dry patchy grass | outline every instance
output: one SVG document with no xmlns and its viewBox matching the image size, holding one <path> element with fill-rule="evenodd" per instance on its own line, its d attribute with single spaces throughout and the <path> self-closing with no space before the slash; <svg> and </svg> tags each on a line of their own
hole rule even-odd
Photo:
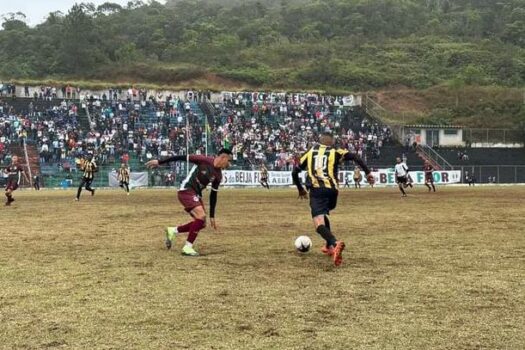
<svg viewBox="0 0 525 350">
<path fill-rule="evenodd" d="M 525 345 L 524 327 L 525 215 L 525 188 L 440 188 L 435 195 L 418 188 L 404 201 L 395 189 L 347 190 L 341 192 L 339 206 L 332 216 L 332 225 L 338 237 L 346 240 L 348 248 L 343 267 L 335 268 L 318 250 L 322 242 L 312 231 L 307 204 L 296 200 L 295 192 L 290 190 L 223 190 L 219 196 L 218 219 L 221 232 L 213 233 L 208 228 L 199 236 L 198 247 L 203 257 L 186 258 L 179 255 L 182 236 L 173 251 L 164 250 L 162 229 L 165 225 L 187 222 L 188 218 L 179 206 L 173 190 L 141 190 L 126 198 L 123 192 L 100 190 L 95 197 L 84 196 L 79 204 L 73 201 L 73 191 L 16 192 L 17 202 L 10 208 L 0 208 L 3 223 L 0 238 L 0 349 L 7 349 L 470 349 L 523 349 Z M 309 254 L 299 255 L 293 251 L 293 238 L 306 232 L 313 238 L 315 247 Z"/>
</svg>

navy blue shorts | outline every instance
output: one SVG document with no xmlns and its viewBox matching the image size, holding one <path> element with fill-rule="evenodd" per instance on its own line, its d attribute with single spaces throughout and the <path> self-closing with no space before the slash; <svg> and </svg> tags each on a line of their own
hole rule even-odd
<svg viewBox="0 0 525 350">
<path fill-rule="evenodd" d="M 312 188 L 310 191 L 310 204 L 312 217 L 323 215 L 329 215 L 330 211 L 336 208 L 338 194 L 338 190 L 334 189 L 322 188 Z"/>
</svg>

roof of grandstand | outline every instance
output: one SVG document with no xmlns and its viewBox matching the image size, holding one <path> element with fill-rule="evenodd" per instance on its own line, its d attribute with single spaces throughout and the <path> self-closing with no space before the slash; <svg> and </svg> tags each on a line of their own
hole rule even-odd
<svg viewBox="0 0 525 350">
<path fill-rule="evenodd" d="M 412 125 L 406 125 L 406 128 L 416 128 L 435 129 L 462 129 L 465 127 L 463 126 L 458 126 L 441 124 L 437 125 L 427 124 L 416 124 Z"/>
</svg>

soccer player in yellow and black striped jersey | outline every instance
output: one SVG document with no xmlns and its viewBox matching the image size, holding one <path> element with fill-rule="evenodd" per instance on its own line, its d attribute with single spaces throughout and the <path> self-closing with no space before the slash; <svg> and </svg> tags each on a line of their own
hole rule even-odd
<svg viewBox="0 0 525 350">
<path fill-rule="evenodd" d="M 270 188 L 268 182 L 268 170 L 265 165 L 264 163 L 263 163 L 260 168 L 260 181 L 261 185 L 269 190 Z"/>
<path fill-rule="evenodd" d="M 122 163 L 120 168 L 118 170 L 118 179 L 120 183 L 120 187 L 125 189 L 125 190 L 128 196 L 129 194 L 129 190 L 130 172 L 126 165 L 127 164 Z"/>
<path fill-rule="evenodd" d="M 80 169 L 83 173 L 80 185 L 79 185 L 76 198 L 76 202 L 80 199 L 80 195 L 83 187 L 85 186 L 85 189 L 91 192 L 92 197 L 95 193 L 95 189 L 92 189 L 91 186 L 95 173 L 99 170 L 94 160 L 92 154 L 88 154 L 85 158 L 81 158 L 77 163 Z"/>
<path fill-rule="evenodd" d="M 338 170 L 339 164 L 345 161 L 352 161 L 359 165 L 365 173 L 370 184 L 374 184 L 374 178 L 367 166 L 357 155 L 345 150 L 334 147 L 334 139 L 331 133 L 323 133 L 320 137 L 320 143 L 312 147 L 301 157 L 299 166 L 294 169 L 292 173 L 293 182 L 297 186 L 300 198 L 307 198 L 308 194 L 303 187 L 299 178 L 300 171 L 307 171 L 306 187 L 309 191 L 311 212 L 316 232 L 321 235 L 326 242 L 326 246 L 322 247 L 322 252 L 332 257 L 335 265 L 338 266 L 342 263 L 342 252 L 345 247 L 344 242 L 337 240 L 331 231 L 330 224 L 328 217 L 330 210 L 335 209 L 337 202 L 339 182 L 338 181 Z"/>
</svg>

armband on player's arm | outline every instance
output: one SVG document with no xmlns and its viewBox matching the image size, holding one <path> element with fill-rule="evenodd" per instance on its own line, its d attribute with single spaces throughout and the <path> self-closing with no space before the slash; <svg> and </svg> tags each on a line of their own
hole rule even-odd
<svg viewBox="0 0 525 350">
<path fill-rule="evenodd" d="M 365 173 L 368 176 L 371 172 L 370 170 L 364 161 L 357 155 L 353 153 L 346 153 L 343 159 L 346 161 L 354 161 Z"/>
<path fill-rule="evenodd" d="M 299 177 L 299 173 L 303 170 L 301 168 L 297 167 L 295 167 L 292 172 L 292 176 L 293 182 L 296 186 L 297 188 L 300 192 L 304 190 L 300 179 Z"/>
<path fill-rule="evenodd" d="M 187 156 L 183 155 L 184 156 L 174 156 L 158 160 L 159 165 L 165 164 L 170 162 L 183 161 L 187 160 Z"/>
<path fill-rule="evenodd" d="M 211 189 L 210 200 L 210 218 L 214 218 L 215 216 L 215 210 L 217 202 L 217 199 L 218 189 L 212 187 Z"/>
</svg>

